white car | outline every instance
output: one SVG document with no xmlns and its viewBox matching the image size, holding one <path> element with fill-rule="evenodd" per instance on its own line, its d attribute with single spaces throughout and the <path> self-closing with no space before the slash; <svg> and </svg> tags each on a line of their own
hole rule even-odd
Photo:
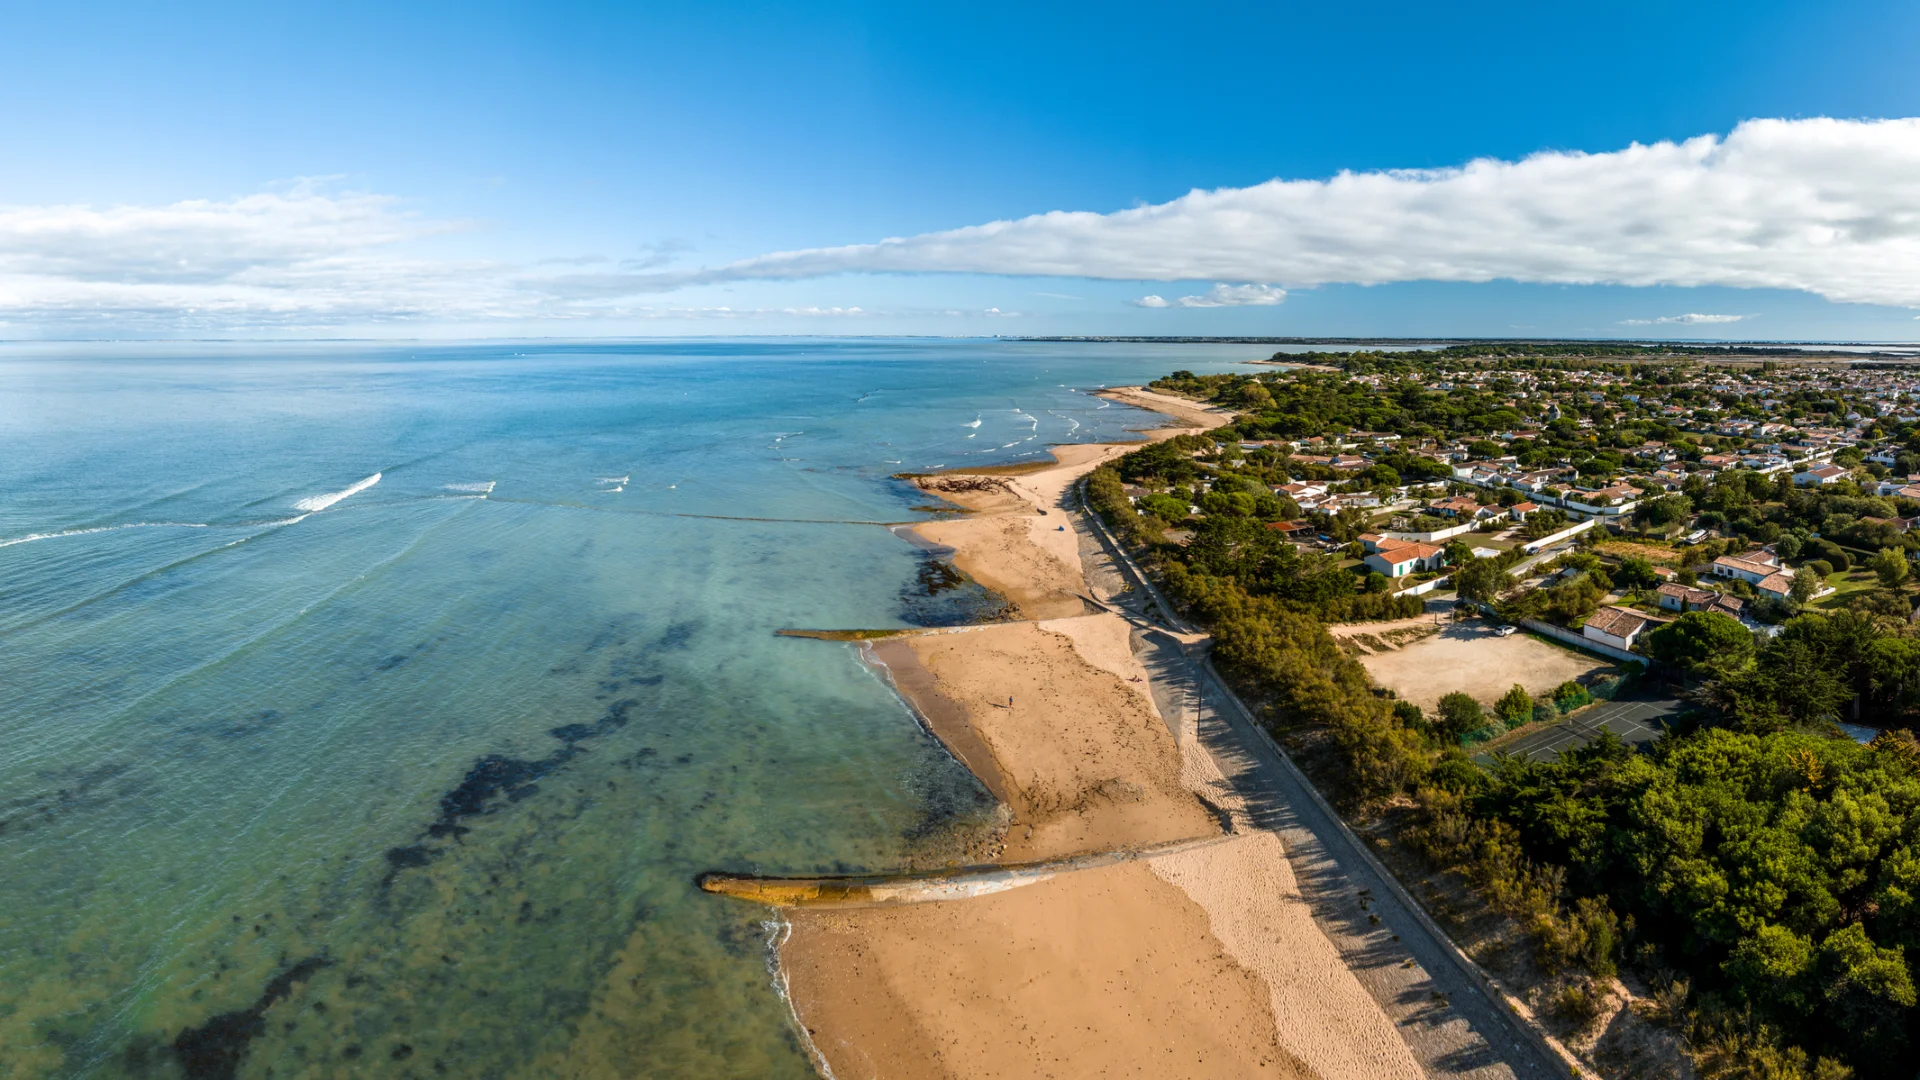
<svg viewBox="0 0 1920 1080">
<path fill-rule="evenodd" d="M 1517 632 L 1517 627 L 1512 625 L 1501 625 L 1495 631 L 1496 635 L 1504 638 L 1512 635 Z"/>
</svg>

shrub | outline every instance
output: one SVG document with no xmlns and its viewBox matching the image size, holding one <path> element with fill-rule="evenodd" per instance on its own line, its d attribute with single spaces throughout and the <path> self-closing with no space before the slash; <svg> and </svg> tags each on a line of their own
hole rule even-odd
<svg viewBox="0 0 1920 1080">
<path fill-rule="evenodd" d="M 1564 987 L 1554 997 L 1554 1010 L 1583 1027 L 1598 1017 L 1606 1002 L 1606 996 L 1603 990 L 1590 979 L 1581 979 Z"/>
<path fill-rule="evenodd" d="M 1427 721 L 1420 708 L 1412 702 L 1401 700 L 1396 700 L 1393 705 L 1393 710 L 1396 717 L 1403 725 L 1411 729 L 1422 731 L 1427 729 Z"/>
<path fill-rule="evenodd" d="M 1558 709 L 1563 712 L 1570 712 L 1591 703 L 1593 698 L 1586 688 L 1574 681 L 1570 680 L 1559 685 L 1553 692 L 1553 700 Z"/>
<path fill-rule="evenodd" d="M 1516 684 L 1498 700 L 1495 706 L 1495 712 L 1508 728 L 1515 727 L 1532 717 L 1534 701 L 1522 685 Z"/>
<path fill-rule="evenodd" d="M 1440 731 L 1444 736 L 1457 740 L 1479 729 L 1485 724 L 1486 718 L 1481 705 L 1467 693 L 1455 691 L 1441 697 L 1437 704 Z"/>
</svg>

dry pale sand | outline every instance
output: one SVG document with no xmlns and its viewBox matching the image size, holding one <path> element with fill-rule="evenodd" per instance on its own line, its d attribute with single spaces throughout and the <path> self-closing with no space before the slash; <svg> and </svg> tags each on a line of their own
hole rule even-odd
<svg viewBox="0 0 1920 1080">
<path fill-rule="evenodd" d="M 949 740 L 958 755 L 982 776 L 1011 810 L 1004 860 L 1019 862 L 1210 835 L 1219 831 L 1216 819 L 1180 780 L 1181 754 L 1173 736 L 1148 699 L 1121 675 L 1087 662 L 1080 649 L 1111 653 L 1111 644 L 1090 627 L 1076 627 L 1086 645 L 1032 623 L 1014 623 L 955 633 L 902 639 L 942 700 L 916 704 L 927 717 L 955 705 L 992 762 L 990 775 L 976 763 L 974 747 Z M 896 673 L 896 683 L 912 698 L 918 682 Z M 1126 626 L 1116 615 L 1094 615 L 1074 622 L 1111 621 Z"/>
<path fill-rule="evenodd" d="M 1096 391 L 1099 396 L 1164 414 L 1186 425 L 1208 430 L 1224 426 L 1232 422 L 1233 416 L 1229 412 L 1185 398 L 1153 391 L 1137 386 L 1127 386 Z"/>
<path fill-rule="evenodd" d="M 1222 843 L 1141 861 L 1061 873 L 1036 884 L 968 900 L 850 909 L 796 909 L 779 957 L 797 1015 L 831 1075 L 847 1080 L 886 1077 L 1315 1077 L 1327 1080 L 1415 1080 L 1421 1073 L 1393 1026 L 1341 961 L 1302 901 L 1277 835 L 1254 828 L 1186 717 L 1160 717 L 1125 620 L 1112 613 L 1085 614 L 1077 541 L 1063 508 L 1070 484 L 1129 446 L 1075 446 L 1056 449 L 1057 462 L 1033 471 L 999 473 L 993 489 L 939 494 L 976 512 L 971 518 L 919 525 L 920 535 L 955 549 L 955 563 L 1036 621 L 880 641 L 872 650 L 937 734 L 1009 809 L 1012 819 L 1002 860 L 1016 863 L 1220 833 L 1219 811 L 1234 816 L 1238 835 Z M 1180 399 L 1127 387 L 1103 393 L 1210 429 L 1231 418 Z M 1193 428 L 1165 428 L 1148 434 L 1161 439 Z"/>
<path fill-rule="evenodd" d="M 1281 1047 L 1263 980 L 1226 954 L 1203 909 L 1145 865 L 1131 863 L 1068 874 L 1008 892 L 966 901 L 851 910 L 802 910 L 792 913 L 793 932 L 781 953 L 799 1019 L 836 1077 L 848 1080 L 875 1078 L 1216 1077 L 1303 1077 L 1312 1075 Z"/>
<path fill-rule="evenodd" d="M 1217 763 L 1194 738 L 1182 740 L 1183 780 L 1192 790 L 1201 791 L 1234 822 L 1235 836 L 1225 843 L 1154 857 L 1149 863 L 1155 874 L 1178 887 L 1208 914 L 1210 932 L 1234 961 L 1260 976 L 1269 993 L 1269 1007 L 1282 1048 L 1316 1075 L 1331 1080 L 1419 1080 L 1422 1070 L 1392 1022 L 1352 974 L 1316 923 L 1301 893 L 1279 836 L 1254 825 L 1244 801 L 1224 778 Z"/>
<path fill-rule="evenodd" d="M 1065 508 L 1067 491 L 1079 478 L 1138 444 L 1087 444 L 1053 448 L 1054 462 L 1023 472 L 991 472 L 982 476 L 995 486 L 984 491 L 948 490 L 953 478 L 970 474 L 948 474 L 920 479 L 920 487 L 974 512 L 966 518 L 931 521 L 914 526 L 914 532 L 931 542 L 953 549 L 953 563 L 977 582 L 1010 601 L 1022 618 L 1044 619 L 1081 615 L 1089 609 L 1080 596 L 1087 591 L 1078 558 L 1078 541 Z M 1186 429 L 1160 429 L 1150 434 L 1156 438 L 1168 437 Z"/>
</svg>

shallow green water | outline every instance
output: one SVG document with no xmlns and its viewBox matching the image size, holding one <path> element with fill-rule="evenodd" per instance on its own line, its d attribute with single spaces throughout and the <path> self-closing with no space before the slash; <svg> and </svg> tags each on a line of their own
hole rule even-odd
<svg viewBox="0 0 1920 1080">
<path fill-rule="evenodd" d="M 811 1071 L 769 977 L 766 912 L 698 893 L 691 879 L 708 868 L 814 873 L 897 866 L 992 809 L 983 791 L 928 738 L 850 646 L 774 637 L 776 628 L 893 626 L 965 618 L 978 590 L 924 595 L 920 552 L 873 523 L 912 520 L 924 499 L 890 473 L 1035 456 L 1050 442 L 1113 439 L 1144 416 L 1080 392 L 1184 368 L 1219 371 L 1261 349 L 823 341 L 483 347 L 5 347 L 0 363 L 0 1076 L 807 1076 Z"/>
</svg>

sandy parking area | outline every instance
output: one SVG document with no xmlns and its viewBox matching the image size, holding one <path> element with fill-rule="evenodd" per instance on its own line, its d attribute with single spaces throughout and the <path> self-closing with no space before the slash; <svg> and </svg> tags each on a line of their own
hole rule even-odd
<svg viewBox="0 0 1920 1080">
<path fill-rule="evenodd" d="M 1489 705 L 1517 682 L 1537 697 L 1569 679 L 1577 679 L 1612 666 L 1608 662 L 1539 640 L 1523 631 L 1506 638 L 1496 637 L 1491 626 L 1478 621 L 1460 624 L 1404 648 L 1359 657 L 1376 682 L 1430 712 L 1441 696 L 1460 690 Z"/>
</svg>

